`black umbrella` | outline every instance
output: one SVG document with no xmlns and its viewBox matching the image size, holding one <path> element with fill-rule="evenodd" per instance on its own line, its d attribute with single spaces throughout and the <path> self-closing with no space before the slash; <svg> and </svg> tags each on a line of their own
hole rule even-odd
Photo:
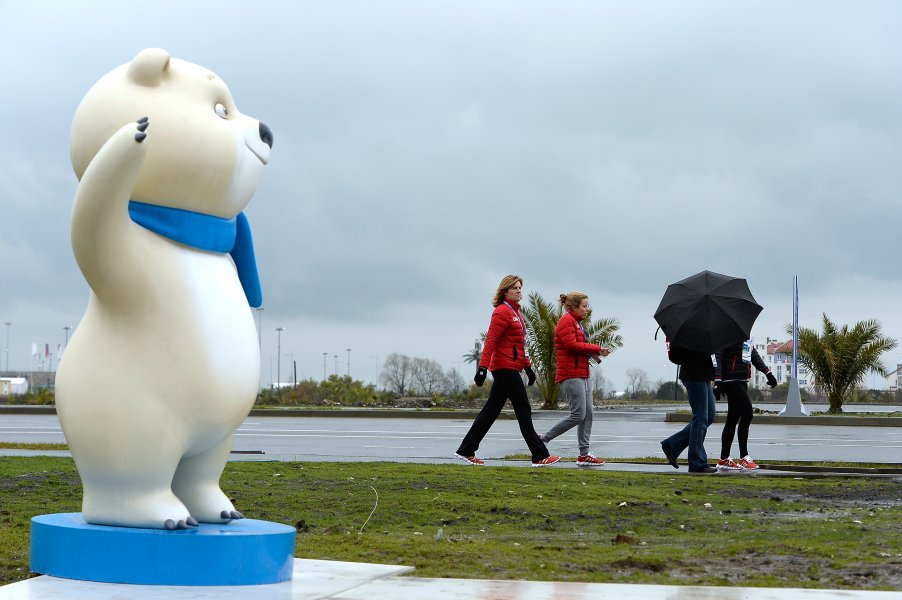
<svg viewBox="0 0 902 600">
<path fill-rule="evenodd" d="M 704 271 L 668 286 L 654 316 L 672 345 L 708 353 L 715 353 L 730 345 L 749 339 L 753 323 L 763 308 L 755 302 L 745 279 L 728 276 L 708 271 Z"/>
</svg>

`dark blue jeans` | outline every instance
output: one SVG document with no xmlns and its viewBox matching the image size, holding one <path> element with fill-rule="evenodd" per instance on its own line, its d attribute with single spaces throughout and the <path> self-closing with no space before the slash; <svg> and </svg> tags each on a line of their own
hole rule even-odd
<svg viewBox="0 0 902 600">
<path fill-rule="evenodd" d="M 688 463 L 689 471 L 699 471 L 707 465 L 707 455 L 704 447 L 704 443 L 708 426 L 714 421 L 716 412 L 715 400 L 710 382 L 702 381 L 682 381 L 687 391 L 689 404 L 693 415 L 691 420 L 685 427 L 662 442 L 665 449 L 671 456 L 678 456 L 688 447 Z"/>
</svg>

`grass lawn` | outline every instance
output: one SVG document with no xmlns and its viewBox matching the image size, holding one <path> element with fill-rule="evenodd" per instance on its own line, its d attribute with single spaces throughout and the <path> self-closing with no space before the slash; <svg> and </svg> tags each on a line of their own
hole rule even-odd
<svg viewBox="0 0 902 600">
<path fill-rule="evenodd" d="M 715 477 L 575 470 L 378 463 L 231 462 L 222 477 L 222 486 L 246 516 L 297 526 L 296 557 L 412 565 L 416 576 L 638 583 L 875 589 L 902 589 L 902 478 L 833 478 Z M 28 577 L 29 518 L 37 514 L 80 511 L 81 486 L 71 458 L 0 457 L 0 584 Z"/>
</svg>

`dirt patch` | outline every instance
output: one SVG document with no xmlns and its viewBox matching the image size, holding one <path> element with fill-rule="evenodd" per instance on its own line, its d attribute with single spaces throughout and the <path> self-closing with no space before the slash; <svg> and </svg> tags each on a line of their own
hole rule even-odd
<svg viewBox="0 0 902 600">
<path fill-rule="evenodd" d="M 749 579 L 749 565 L 753 565 L 755 574 L 771 576 L 778 581 L 810 582 L 810 587 L 834 589 L 844 587 L 856 589 L 902 589 L 902 557 L 889 558 L 880 563 L 859 563 L 837 566 L 829 559 L 821 556 L 759 555 L 753 552 L 743 557 L 733 557 L 729 560 L 715 560 L 699 566 L 673 561 L 663 563 L 632 557 L 610 563 L 607 568 L 614 570 L 621 581 L 629 581 L 643 575 L 656 574 L 666 575 L 674 580 L 694 580 L 705 576 L 712 585 L 743 586 Z"/>
<path fill-rule="evenodd" d="M 833 588 L 840 587 L 850 587 L 860 589 L 890 588 L 899 589 L 902 585 L 902 558 L 897 557 L 884 559 L 883 563 L 859 563 L 836 566 L 829 558 L 820 556 L 810 556 L 774 555 L 760 556 L 753 552 L 747 556 L 747 560 L 718 561 L 704 568 L 711 576 L 720 577 L 731 584 L 741 584 L 747 576 L 748 565 L 753 564 L 756 572 L 782 579 L 786 578 L 801 581 L 810 581 L 814 587 Z"/>
<path fill-rule="evenodd" d="M 81 486 L 81 481 L 76 474 L 59 472 L 48 472 L 43 472 L 27 473 L 6 478 L 0 479 L 0 490 L 8 490 L 15 489 L 23 491 L 31 491 L 48 485 L 61 486 Z"/>
<path fill-rule="evenodd" d="M 746 488 L 724 488 L 713 492 L 719 495 L 738 498 L 768 498 L 774 502 L 791 502 L 807 504 L 814 502 L 834 507 L 839 504 L 847 506 L 890 507 L 902 506 L 902 478 L 887 480 L 887 485 L 878 488 L 862 489 L 853 485 L 817 485 L 813 483 L 804 493 Z"/>
</svg>

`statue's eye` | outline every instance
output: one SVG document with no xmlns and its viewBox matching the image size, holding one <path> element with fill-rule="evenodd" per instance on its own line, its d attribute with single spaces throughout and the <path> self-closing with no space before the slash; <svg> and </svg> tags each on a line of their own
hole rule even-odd
<svg viewBox="0 0 902 600">
<path fill-rule="evenodd" d="M 220 117 L 224 119 L 228 119 L 228 109 L 221 103 L 217 103 L 214 109 L 216 114 Z"/>
</svg>

